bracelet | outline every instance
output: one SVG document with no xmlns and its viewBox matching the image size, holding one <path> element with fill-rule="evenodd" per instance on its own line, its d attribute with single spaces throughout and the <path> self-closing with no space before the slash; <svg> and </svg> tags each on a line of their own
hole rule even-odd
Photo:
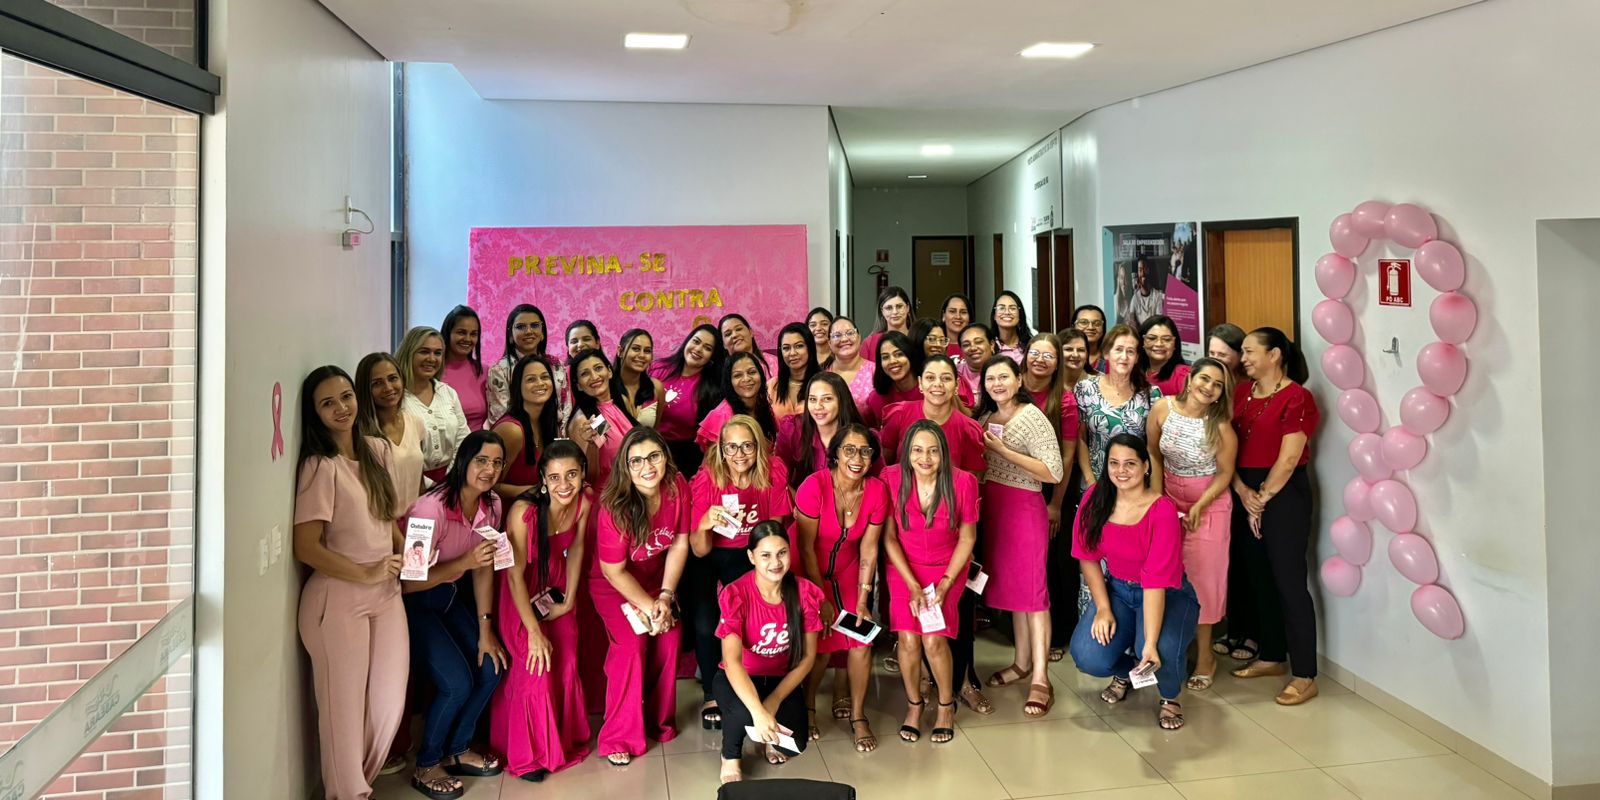
<svg viewBox="0 0 1600 800">
<path fill-rule="evenodd" d="M 861 583 L 857 588 L 864 590 L 871 590 L 875 584 L 871 583 Z"/>
<path fill-rule="evenodd" d="M 666 588 L 662 588 L 658 595 L 665 595 L 672 599 L 676 599 L 676 594 L 674 590 Z"/>
<path fill-rule="evenodd" d="M 480 615 L 479 619 L 482 621 L 493 621 L 494 617 L 493 613 L 485 613 Z"/>
</svg>

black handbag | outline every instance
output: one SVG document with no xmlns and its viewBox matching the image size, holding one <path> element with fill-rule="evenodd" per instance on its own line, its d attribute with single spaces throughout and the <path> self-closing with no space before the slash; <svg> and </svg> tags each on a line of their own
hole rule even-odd
<svg viewBox="0 0 1600 800">
<path fill-rule="evenodd" d="M 845 784 L 803 779 L 770 779 L 766 780 L 747 780 L 721 785 L 717 795 L 718 800 L 856 800 L 855 788 Z"/>
</svg>

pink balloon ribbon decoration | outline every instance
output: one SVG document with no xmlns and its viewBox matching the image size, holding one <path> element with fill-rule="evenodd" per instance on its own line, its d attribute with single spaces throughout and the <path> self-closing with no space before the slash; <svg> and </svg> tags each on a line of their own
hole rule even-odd
<svg viewBox="0 0 1600 800">
<path fill-rule="evenodd" d="M 1420 586 L 1411 596 L 1412 614 L 1431 632 L 1444 639 L 1458 639 L 1465 631 L 1462 609 L 1448 590 L 1438 585 L 1439 563 L 1431 543 L 1415 531 L 1421 512 L 1413 489 L 1393 476 L 1420 466 L 1430 450 L 1426 437 L 1438 431 L 1451 416 L 1450 398 L 1462 390 L 1467 378 L 1467 357 L 1461 346 L 1470 339 L 1478 324 L 1477 304 L 1460 291 L 1465 282 L 1465 259 L 1456 245 L 1439 239 L 1439 224 L 1427 210 L 1410 203 L 1392 204 L 1370 199 L 1331 221 L 1328 235 L 1334 251 L 1318 259 L 1313 275 L 1324 298 L 1312 311 L 1312 325 L 1329 346 L 1320 361 L 1326 379 L 1342 390 L 1338 403 L 1339 418 L 1356 434 L 1349 445 L 1349 458 L 1358 475 L 1343 487 L 1342 498 L 1345 513 L 1334 521 L 1329 532 L 1338 554 L 1323 561 L 1319 573 L 1324 586 L 1336 596 L 1350 596 L 1360 588 L 1362 570 L 1372 557 L 1373 533 L 1367 523 L 1376 520 L 1395 534 L 1388 546 L 1389 560 L 1404 577 Z M 1415 357 L 1420 384 L 1406 393 L 1399 405 L 1400 424 L 1384 428 L 1379 401 L 1366 387 L 1367 366 L 1360 350 L 1362 320 L 1346 300 L 1361 272 L 1355 261 L 1373 242 L 1384 240 L 1412 250 L 1417 276 L 1439 294 L 1428 307 L 1429 323 L 1438 340 L 1424 345 Z"/>
</svg>

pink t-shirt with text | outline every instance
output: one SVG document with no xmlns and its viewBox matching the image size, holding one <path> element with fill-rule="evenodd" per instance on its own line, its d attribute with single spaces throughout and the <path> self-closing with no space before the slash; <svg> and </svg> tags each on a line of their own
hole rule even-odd
<svg viewBox="0 0 1600 800">
<path fill-rule="evenodd" d="M 670 485 L 662 485 L 660 506 L 650 520 L 650 531 L 641 545 L 632 545 L 628 534 L 608 509 L 601 508 L 598 514 L 597 556 L 592 577 L 605 582 L 599 563 L 626 563 L 628 571 L 650 595 L 659 593 L 665 568 L 667 551 L 679 536 L 686 535 L 692 524 L 690 518 L 690 492 L 681 475 Z"/>
<path fill-rule="evenodd" d="M 745 548 L 753 527 L 762 520 L 783 518 L 791 515 L 792 509 L 788 486 L 789 473 L 782 461 L 775 456 L 769 456 L 769 487 L 765 489 L 724 487 L 716 485 L 710 468 L 703 465 L 690 484 L 691 502 L 691 527 L 697 526 L 711 506 L 721 504 L 723 494 L 737 494 L 744 511 L 738 536 L 729 538 L 712 531 L 714 548 Z"/>
<path fill-rule="evenodd" d="M 778 677 L 788 673 L 791 647 L 800 644 L 789 629 L 786 607 L 781 603 L 771 605 L 761 596 L 754 572 L 749 572 L 724 588 L 719 596 L 720 618 L 715 634 L 718 639 L 737 634 L 743 644 L 741 661 L 748 674 L 753 676 Z M 819 612 L 823 596 L 821 589 L 810 581 L 797 576 L 805 632 L 821 632 L 824 626 Z"/>
</svg>

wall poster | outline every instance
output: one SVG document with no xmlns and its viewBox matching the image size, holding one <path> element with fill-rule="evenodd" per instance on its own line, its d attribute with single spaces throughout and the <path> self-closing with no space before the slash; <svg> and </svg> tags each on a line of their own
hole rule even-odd
<svg viewBox="0 0 1600 800">
<path fill-rule="evenodd" d="M 1105 306 L 1113 324 L 1125 322 L 1135 327 L 1156 314 L 1169 316 L 1177 326 L 1184 358 L 1189 362 L 1203 355 L 1201 302 L 1199 287 L 1203 286 L 1197 240 L 1198 224 L 1194 222 L 1105 227 L 1103 231 L 1104 263 L 1107 267 Z"/>
</svg>

